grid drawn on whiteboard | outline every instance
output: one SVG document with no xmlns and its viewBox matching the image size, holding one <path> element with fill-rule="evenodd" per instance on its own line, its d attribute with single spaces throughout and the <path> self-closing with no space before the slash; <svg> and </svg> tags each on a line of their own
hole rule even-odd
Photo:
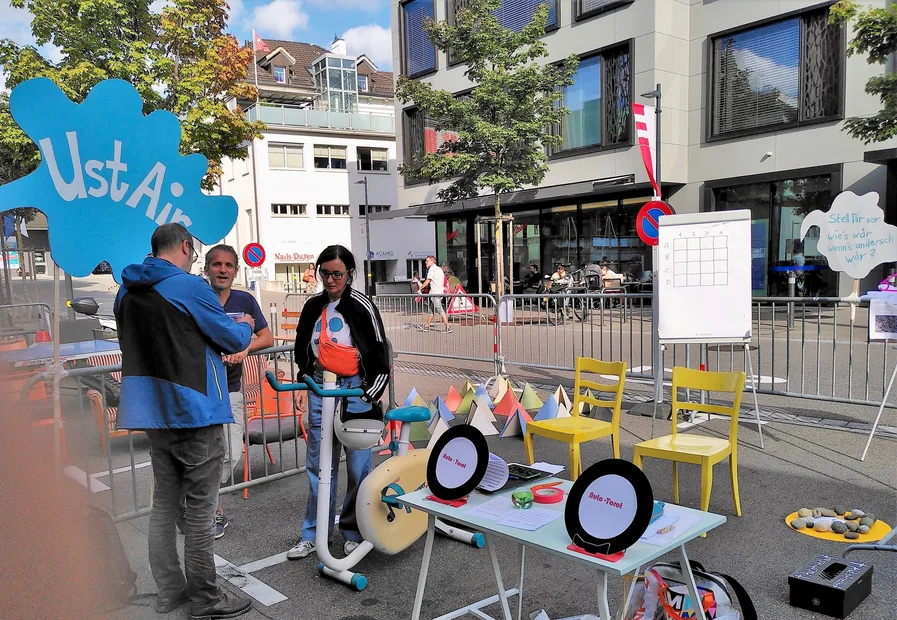
<svg viewBox="0 0 897 620">
<path fill-rule="evenodd" d="M 681 238 L 674 239 L 673 250 L 673 287 L 708 286 L 728 286 L 728 235 L 722 235 L 712 236 Z"/>
</svg>

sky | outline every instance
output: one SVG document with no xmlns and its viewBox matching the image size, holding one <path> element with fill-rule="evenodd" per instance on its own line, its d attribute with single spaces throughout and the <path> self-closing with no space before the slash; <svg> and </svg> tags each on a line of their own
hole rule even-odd
<svg viewBox="0 0 897 620">
<path fill-rule="evenodd" d="M 392 70 L 389 0 L 230 0 L 231 14 L 229 29 L 241 43 L 250 40 L 253 26 L 263 39 L 267 38 L 315 43 L 328 49 L 336 33 L 346 39 L 348 52 L 353 55 L 367 54 L 382 70 Z M 34 39 L 30 31 L 30 16 L 26 11 L 10 7 L 9 0 L 0 0 L 0 39 L 9 38 L 20 44 L 34 44 Z M 51 46 L 44 46 L 40 51 L 51 60 L 59 60 L 59 51 Z M 161 10 L 166 0 L 155 0 L 152 5 L 155 10 Z M 0 76 L 0 90 L 4 87 L 2 74 Z"/>
</svg>

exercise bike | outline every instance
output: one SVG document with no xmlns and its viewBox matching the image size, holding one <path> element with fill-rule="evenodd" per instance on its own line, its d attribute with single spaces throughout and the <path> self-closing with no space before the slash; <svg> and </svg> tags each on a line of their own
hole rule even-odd
<svg viewBox="0 0 897 620">
<path fill-rule="evenodd" d="M 372 470 L 360 485 L 356 505 L 356 518 L 363 541 L 347 557 L 339 559 L 332 556 L 328 546 L 328 531 L 332 468 L 333 437 L 338 423 L 341 439 L 351 436 L 351 448 L 370 449 L 378 445 L 384 428 L 383 421 L 367 419 L 343 419 L 341 412 L 342 398 L 363 396 L 362 389 L 337 388 L 335 374 L 325 371 L 322 386 L 306 375 L 300 383 L 280 383 L 270 370 L 264 376 L 276 392 L 308 390 L 322 398 L 321 440 L 317 508 L 316 550 L 319 560 L 318 569 L 321 574 L 339 581 L 359 591 L 367 586 L 367 577 L 351 570 L 373 549 L 388 555 L 395 555 L 414 543 L 427 531 L 427 514 L 403 505 L 397 497 L 422 487 L 426 484 L 426 466 L 430 451 L 425 449 L 409 451 L 411 423 L 430 420 L 431 412 L 427 407 L 400 407 L 385 413 L 384 421 L 401 422 L 402 426 L 398 440 L 391 434 L 390 445 L 392 456 Z M 438 531 L 444 535 L 479 548 L 485 545 L 483 533 L 472 533 L 437 521 Z"/>
</svg>

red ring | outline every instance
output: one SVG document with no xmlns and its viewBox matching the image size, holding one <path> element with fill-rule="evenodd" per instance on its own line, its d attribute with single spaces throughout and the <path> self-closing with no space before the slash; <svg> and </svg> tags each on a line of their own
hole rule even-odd
<svg viewBox="0 0 897 620">
<path fill-rule="evenodd" d="M 553 504 L 561 502 L 564 497 L 564 493 L 560 489 L 554 488 L 541 488 L 533 491 L 534 499 L 535 503 L 548 504 Z"/>
</svg>

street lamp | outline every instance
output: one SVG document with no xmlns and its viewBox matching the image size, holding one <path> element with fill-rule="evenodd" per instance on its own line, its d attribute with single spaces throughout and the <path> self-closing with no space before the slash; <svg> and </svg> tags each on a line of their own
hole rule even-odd
<svg viewBox="0 0 897 620">
<path fill-rule="evenodd" d="M 662 199 L 661 166 L 661 100 L 662 96 L 661 89 L 661 84 L 657 82 L 655 90 L 641 94 L 641 97 L 648 99 L 656 99 L 656 104 L 655 108 L 656 128 L 655 161 L 655 178 L 660 194 L 659 198 Z"/>
<path fill-rule="evenodd" d="M 365 219 L 366 241 L 365 272 L 366 276 L 365 285 L 366 294 L 370 297 L 371 293 L 372 276 L 371 271 L 370 214 L 368 199 L 368 181 L 367 176 L 363 176 L 362 180 L 354 182 L 357 185 L 364 185 L 364 205 Z"/>
</svg>

